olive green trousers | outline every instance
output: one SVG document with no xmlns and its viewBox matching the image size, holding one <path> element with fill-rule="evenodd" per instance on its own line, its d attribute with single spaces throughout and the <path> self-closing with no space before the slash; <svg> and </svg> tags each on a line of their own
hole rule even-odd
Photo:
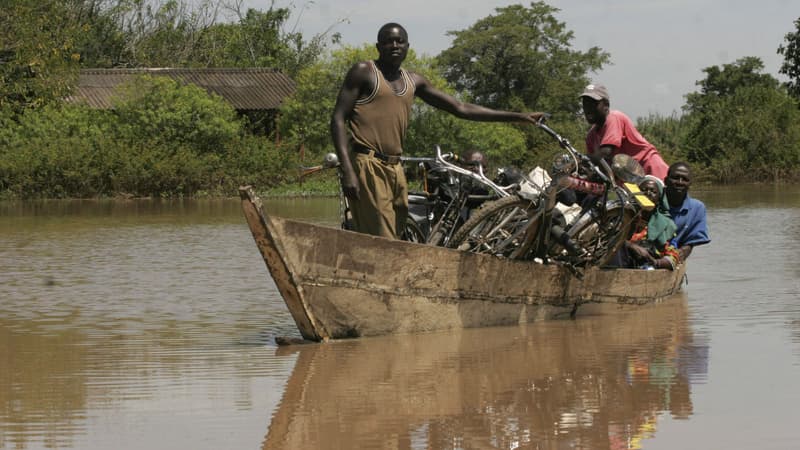
<svg viewBox="0 0 800 450">
<path fill-rule="evenodd" d="M 391 164 L 385 163 L 372 156 L 354 152 L 352 160 L 353 166 L 359 185 L 359 200 L 350 200 L 350 206 L 356 231 L 363 233 L 395 239 L 399 238 L 402 234 L 408 213 L 408 187 L 402 164 Z"/>
</svg>

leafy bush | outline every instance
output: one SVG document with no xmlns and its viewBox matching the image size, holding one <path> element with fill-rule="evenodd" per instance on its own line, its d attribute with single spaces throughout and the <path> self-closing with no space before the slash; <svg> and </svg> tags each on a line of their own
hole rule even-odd
<svg viewBox="0 0 800 450">
<path fill-rule="evenodd" d="M 87 197 L 119 195 L 148 196 L 193 195 L 199 191 L 232 194 L 239 185 L 251 183 L 267 188 L 291 180 L 297 158 L 266 139 L 243 134 L 243 123 L 226 103 L 196 87 L 181 86 L 167 79 L 136 80 L 119 99 L 120 109 L 115 112 L 93 110 L 81 105 L 53 105 L 27 111 L 13 119 L 11 114 L 0 115 L 0 191 L 6 197 Z"/>
<path fill-rule="evenodd" d="M 745 86 L 737 89 L 731 94 L 709 103 L 702 113 L 693 114 L 688 118 L 689 130 L 686 139 L 687 154 L 691 160 L 706 164 L 716 180 L 726 182 L 751 181 L 772 181 L 793 174 L 800 166 L 800 112 L 795 101 L 782 90 L 761 86 Z"/>
<path fill-rule="evenodd" d="M 51 105 L 35 110 L 29 110 L 18 116 L 16 121 L 7 121 L 0 132 L 0 189 L 21 197 L 40 196 L 56 197 L 73 196 L 85 197 L 100 194 L 109 183 L 108 170 L 106 170 L 108 155 L 100 151 L 108 143 L 110 124 L 102 114 L 82 106 L 70 105 L 62 106 Z"/>
<path fill-rule="evenodd" d="M 153 143 L 173 146 L 185 145 L 200 153 L 222 153 L 226 145 L 241 134 L 243 127 L 243 122 L 232 107 L 219 96 L 212 94 L 195 85 L 184 85 L 170 77 L 146 76 L 135 77 L 131 82 L 120 87 L 118 95 L 114 101 L 114 109 L 118 117 L 120 138 L 135 141 L 147 140 Z"/>
<path fill-rule="evenodd" d="M 668 164 L 677 161 L 687 159 L 686 153 L 683 147 L 688 127 L 686 117 L 675 114 L 668 116 L 663 116 L 655 114 L 651 114 L 645 118 L 639 118 L 637 122 L 637 128 L 647 140 L 655 146 L 664 159 Z"/>
</svg>

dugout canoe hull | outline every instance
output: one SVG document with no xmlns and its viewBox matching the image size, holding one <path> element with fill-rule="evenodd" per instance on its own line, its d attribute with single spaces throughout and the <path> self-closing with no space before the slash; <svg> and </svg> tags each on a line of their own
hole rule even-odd
<svg viewBox="0 0 800 450">
<path fill-rule="evenodd" d="M 568 318 L 583 310 L 592 311 L 600 305 L 621 307 L 656 302 L 681 290 L 685 264 L 675 271 L 614 270 L 588 269 L 580 280 L 564 267 L 512 260 L 396 240 L 391 240 L 267 215 L 252 188 L 243 186 L 240 191 L 244 215 L 269 271 L 303 338 L 315 341 L 356 337 L 425 332 L 448 329 L 510 325 L 543 320 Z"/>
</svg>

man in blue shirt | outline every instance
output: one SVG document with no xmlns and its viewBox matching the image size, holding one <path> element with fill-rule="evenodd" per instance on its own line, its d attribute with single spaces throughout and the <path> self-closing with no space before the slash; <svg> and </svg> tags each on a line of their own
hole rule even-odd
<svg viewBox="0 0 800 450">
<path fill-rule="evenodd" d="M 692 252 L 693 247 L 709 243 L 710 239 L 707 226 L 705 205 L 700 201 L 690 197 L 688 193 L 691 182 L 691 171 L 689 165 L 684 162 L 676 162 L 670 166 L 665 181 L 665 192 L 669 205 L 669 212 L 677 227 L 677 232 L 671 243 L 679 251 L 680 261 L 685 261 Z"/>
</svg>

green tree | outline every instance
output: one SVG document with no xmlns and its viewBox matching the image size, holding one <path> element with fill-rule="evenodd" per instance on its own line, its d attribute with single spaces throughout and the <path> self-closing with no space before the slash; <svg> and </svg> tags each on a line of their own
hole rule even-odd
<svg viewBox="0 0 800 450">
<path fill-rule="evenodd" d="M 10 109 L 18 113 L 28 108 L 37 107 L 61 98 L 69 93 L 76 80 L 79 55 L 75 50 L 76 38 L 82 31 L 79 23 L 75 20 L 73 6 L 74 2 L 69 0 L 44 0 L 36 2 L 25 0 L 6 0 L 0 11 L 0 109 Z"/>
<path fill-rule="evenodd" d="M 786 85 L 791 95 L 800 100 L 800 18 L 794 21 L 795 30 L 786 34 L 783 42 L 778 48 L 778 54 L 783 55 L 784 61 L 778 72 L 785 75 L 790 78 Z"/>
<path fill-rule="evenodd" d="M 203 0 L 193 9 L 183 0 L 165 0 L 156 2 L 144 0 L 119 0 L 108 12 L 112 14 L 125 37 L 126 50 L 132 59 L 125 65 L 131 67 L 174 67 L 189 66 L 201 35 L 203 31 L 213 24 L 214 18 L 208 11 L 209 1 Z"/>
<path fill-rule="evenodd" d="M 121 15 L 126 11 L 123 0 L 76 0 L 72 8 L 77 21 L 81 24 L 82 33 L 78 36 L 75 44 L 76 53 L 80 55 L 80 63 L 82 67 L 103 68 L 123 67 L 130 64 L 132 57 L 127 46 L 126 37 L 119 25 L 121 21 Z"/>
<path fill-rule="evenodd" d="M 777 181 L 789 176 L 800 167 L 800 114 L 795 101 L 783 91 L 762 85 L 740 87 L 730 94 L 707 104 L 702 113 L 689 116 L 689 132 L 685 144 L 689 159 L 705 164 L 715 179 L 724 182 L 757 181 Z"/>
<path fill-rule="evenodd" d="M 249 9 L 234 23 L 217 23 L 203 30 L 199 35 L 194 54 L 186 56 L 192 63 L 210 67 L 285 67 L 290 57 L 291 51 L 282 37 L 281 28 L 289 17 L 290 11 L 284 7 L 265 11 Z"/>
<path fill-rule="evenodd" d="M 760 58 L 751 56 L 738 59 L 733 63 L 716 66 L 711 66 L 702 70 L 707 76 L 696 83 L 700 87 L 700 91 L 688 94 L 684 110 L 690 112 L 701 112 L 711 104 L 720 99 L 733 94 L 738 89 L 745 86 L 763 86 L 770 89 L 777 89 L 780 83 L 772 75 L 760 72 L 765 68 Z"/>
<path fill-rule="evenodd" d="M 412 119 L 409 125 L 405 146 L 408 154 L 420 156 L 433 156 L 436 144 L 440 146 L 443 152 L 453 152 L 459 154 L 472 149 L 481 150 L 489 158 L 490 164 L 496 167 L 507 164 L 515 164 L 527 158 L 526 138 L 520 127 L 508 123 L 494 122 L 477 122 L 460 119 L 448 113 L 432 107 L 421 101 L 417 101 L 414 105 Z M 442 75 L 442 69 L 435 58 L 418 57 L 414 53 L 404 66 L 423 75 L 437 88 L 457 98 L 468 101 L 465 95 L 458 92 Z"/>
<path fill-rule="evenodd" d="M 458 90 L 467 93 L 474 102 L 495 108 L 577 113 L 580 105 L 575 98 L 589 81 L 587 73 L 600 70 L 609 60 L 609 54 L 594 46 L 585 52 L 571 49 L 573 33 L 553 15 L 560 10 L 540 1 L 531 3 L 529 7 L 514 5 L 496 9 L 496 14 L 479 20 L 473 26 L 461 31 L 451 31 L 447 34 L 454 36 L 453 44 L 439 55 L 439 62 L 443 65 L 445 78 Z"/>
<path fill-rule="evenodd" d="M 138 79 L 121 90 L 114 111 L 95 110 L 81 104 L 50 104 L 24 111 L 12 120 L 0 114 L 0 197 L 90 197 L 121 194 L 139 196 L 195 195 L 201 192 L 233 194 L 238 185 L 252 184 L 264 189 L 287 181 L 297 162 L 286 152 L 281 152 L 268 140 L 243 133 L 241 122 L 226 102 L 194 86 L 183 86 L 166 77 Z"/>
<path fill-rule="evenodd" d="M 761 60 L 755 57 L 746 57 L 729 64 L 704 68 L 707 77 L 697 82 L 701 91 L 688 94 L 684 109 L 688 114 L 682 119 L 686 133 L 683 145 L 687 159 L 707 167 L 715 179 L 729 182 L 745 180 L 777 180 L 790 174 L 800 165 L 800 113 L 797 109 L 797 102 L 790 97 L 773 76 L 760 72 L 764 69 Z"/>
<path fill-rule="evenodd" d="M 712 161 L 721 157 L 725 153 L 721 150 L 723 143 L 707 139 L 714 124 L 719 121 L 720 105 L 725 104 L 731 106 L 736 104 L 727 100 L 735 94 L 737 90 L 746 87 L 761 87 L 767 90 L 776 90 L 779 86 L 778 80 L 768 74 L 761 73 L 764 64 L 758 57 L 744 57 L 732 63 L 719 66 L 711 66 L 702 70 L 707 76 L 696 83 L 700 88 L 699 92 L 690 93 L 686 97 L 687 101 L 683 108 L 686 112 L 690 113 L 690 125 L 687 133 L 687 159 L 711 166 Z M 738 105 L 740 110 L 729 111 L 722 117 L 734 115 L 741 112 L 746 105 Z"/>
<path fill-rule="evenodd" d="M 12 121 L 8 121 L 0 126 L 0 194 L 9 193 L 15 197 L 85 197 L 99 194 L 109 187 L 112 161 L 115 157 L 112 151 L 99 152 L 100 148 L 109 150 L 106 144 L 115 131 L 105 113 L 80 105 L 61 105 L 53 102 L 34 109 L 26 109 Z"/>
<path fill-rule="evenodd" d="M 112 54 L 95 56 L 87 61 L 116 61 L 123 65 L 133 67 L 264 67 L 278 68 L 292 75 L 318 59 L 329 42 L 338 42 L 339 35 L 332 32 L 332 27 L 307 39 L 300 33 L 286 29 L 292 13 L 292 9 L 278 7 L 272 2 L 267 10 L 242 9 L 242 1 L 228 2 L 221 0 L 202 0 L 190 3 L 186 0 L 80 0 L 89 3 L 102 3 L 92 22 L 97 33 L 102 33 L 113 38 L 124 36 L 124 49 L 120 50 L 117 46 L 105 46 L 101 49 Z M 225 20 L 220 11 L 227 11 L 233 14 L 233 20 Z M 109 20 L 116 24 L 116 32 L 105 29 Z"/>
<path fill-rule="evenodd" d="M 307 39 L 300 32 L 286 29 L 292 13 L 290 8 L 275 8 L 274 3 L 265 11 L 248 9 L 243 13 L 237 9 L 236 14 L 239 22 L 231 24 L 217 24 L 207 29 L 203 34 L 198 50 L 218 57 L 227 58 L 228 62 L 216 67 L 274 67 L 282 69 L 292 76 L 296 75 L 301 69 L 316 62 L 327 47 L 328 42 L 338 43 L 340 35 L 332 32 L 332 27 Z"/>
</svg>

